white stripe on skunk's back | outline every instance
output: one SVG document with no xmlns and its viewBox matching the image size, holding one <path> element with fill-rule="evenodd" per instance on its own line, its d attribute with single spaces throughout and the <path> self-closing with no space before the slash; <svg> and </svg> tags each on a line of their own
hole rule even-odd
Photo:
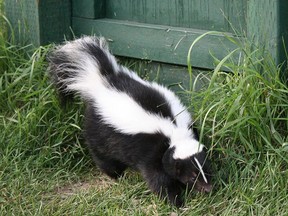
<svg viewBox="0 0 288 216">
<path fill-rule="evenodd" d="M 157 133 L 155 132 L 160 131 L 167 135 L 172 133 L 174 127 L 170 120 L 154 114 L 150 113 L 145 110 L 127 94 L 122 92 L 119 92 L 114 89 L 107 89 L 107 88 L 99 93 L 94 90 L 94 95 L 93 100 L 98 113 L 101 115 L 105 123 L 110 125 L 117 130 L 122 133 L 131 135 L 139 133 Z"/>
<path fill-rule="evenodd" d="M 106 124 L 111 126 L 121 133 L 126 134 L 135 135 L 133 134 L 144 133 L 151 134 L 161 132 L 171 140 L 170 145 L 175 147 L 175 151 L 173 157 L 176 159 L 183 159 L 195 154 L 203 150 L 203 145 L 196 140 L 190 130 L 186 127 L 177 127 L 172 123 L 170 119 L 161 117 L 160 115 L 150 113 L 145 110 L 128 95 L 122 92 L 119 92 L 114 89 L 105 88 L 97 92 L 95 88 L 93 99 L 96 110 L 102 117 L 102 119 Z"/>
<path fill-rule="evenodd" d="M 168 102 L 175 120 L 178 127 L 183 127 L 189 128 L 192 122 L 191 116 L 190 115 L 186 107 L 182 104 L 177 96 L 171 91 L 165 87 L 155 82 L 151 83 L 140 78 L 137 74 L 132 71 L 131 71 L 125 67 L 122 67 L 122 71 L 133 79 L 144 85 L 154 89 L 160 93 L 162 95 L 163 95 L 167 102 Z"/>
<path fill-rule="evenodd" d="M 124 73 L 128 75 L 139 83 L 143 84 L 150 88 L 152 88 L 162 94 L 170 106 L 173 116 L 175 116 L 176 126 L 170 119 L 147 111 L 125 92 L 121 92 L 114 88 L 101 73 L 98 60 L 88 52 L 86 43 L 93 43 L 93 39 L 84 38 L 68 43 L 59 49 L 63 53 L 70 58 L 70 65 L 59 65 L 59 72 L 63 68 L 66 72 L 72 74 L 68 77 L 58 81 L 66 86 L 66 90 L 78 92 L 82 97 L 87 99 L 95 107 L 95 111 L 101 116 L 102 121 L 109 125 L 119 132 L 132 135 L 140 133 L 144 133 L 151 134 L 159 132 L 170 138 L 170 145 L 175 147 L 174 158 L 184 159 L 203 150 L 203 146 L 193 137 L 192 131 L 187 128 L 191 122 L 191 118 L 185 107 L 181 103 L 179 99 L 171 91 L 164 87 L 155 83 L 150 83 L 143 80 L 134 73 L 130 71 L 126 68 L 117 64 L 116 60 L 113 55 L 109 53 L 106 43 L 100 39 L 99 46 L 107 56 L 111 65 L 115 71 L 113 73 Z"/>
<path fill-rule="evenodd" d="M 84 52 L 74 49 L 73 54 L 69 53 L 73 57 L 76 70 L 74 69 L 70 71 L 74 74 L 73 78 L 65 79 L 61 82 L 65 82 L 68 91 L 74 91 L 80 93 L 82 97 L 94 102 L 95 109 L 102 117 L 105 122 L 120 132 L 126 134 L 149 133 L 153 133 L 160 131 L 168 136 L 172 133 L 174 126 L 169 119 L 166 119 L 158 115 L 151 114 L 145 110 L 127 94 L 123 92 L 119 92 L 108 83 L 105 77 L 102 76 L 96 61 Z"/>
<path fill-rule="evenodd" d="M 163 95 L 169 103 L 172 113 L 175 118 L 176 123 L 178 127 L 189 128 L 190 124 L 191 126 L 192 121 L 191 117 L 185 106 L 181 103 L 179 99 L 173 92 L 169 90 L 165 87 L 154 82 L 152 83 L 152 87 L 158 91 L 163 94 Z"/>
</svg>

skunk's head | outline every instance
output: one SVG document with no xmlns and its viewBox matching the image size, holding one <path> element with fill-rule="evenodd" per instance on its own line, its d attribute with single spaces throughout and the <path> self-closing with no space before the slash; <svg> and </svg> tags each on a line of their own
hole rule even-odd
<svg viewBox="0 0 288 216">
<path fill-rule="evenodd" d="M 166 151 L 162 159 L 163 166 L 166 173 L 172 177 L 176 179 L 190 188 L 194 188 L 198 191 L 205 192 L 210 192 L 212 188 L 211 181 L 210 165 L 208 160 L 206 151 L 203 145 L 200 145 L 200 148 L 197 153 L 193 153 L 192 155 L 189 155 L 189 147 L 185 150 L 188 152 L 182 152 L 182 155 L 177 152 L 177 146 L 170 146 Z"/>
</svg>

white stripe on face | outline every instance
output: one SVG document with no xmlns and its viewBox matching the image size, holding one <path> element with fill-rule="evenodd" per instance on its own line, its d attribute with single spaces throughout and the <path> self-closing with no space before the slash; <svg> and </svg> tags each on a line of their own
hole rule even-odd
<svg viewBox="0 0 288 216">
<path fill-rule="evenodd" d="M 202 167 L 197 158 L 196 157 L 194 158 L 197 165 L 203 178 L 206 184 L 207 183 L 208 183 L 207 179 L 205 175 Z"/>
</svg>

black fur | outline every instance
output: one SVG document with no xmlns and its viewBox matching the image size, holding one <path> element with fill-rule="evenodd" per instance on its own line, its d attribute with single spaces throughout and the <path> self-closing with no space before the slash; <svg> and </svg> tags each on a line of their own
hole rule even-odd
<svg viewBox="0 0 288 216">
<path fill-rule="evenodd" d="M 210 178 L 207 184 L 199 173 L 198 167 L 195 163 L 195 156 L 203 166 L 203 170 L 209 174 L 209 165 L 206 159 L 206 152 L 204 151 L 185 159 L 174 159 L 173 154 L 176 147 L 170 147 L 170 138 L 160 132 L 150 133 L 139 133 L 131 135 L 120 133 L 117 129 L 110 125 L 105 124 L 94 103 L 89 99 L 83 98 L 86 104 L 85 119 L 85 129 L 84 135 L 94 161 L 101 170 L 112 178 L 117 178 L 122 175 L 126 168 L 130 167 L 140 171 L 151 190 L 177 206 L 183 205 L 182 192 L 188 186 L 190 189 L 195 188 L 200 191 L 211 191 Z M 94 43 L 87 43 L 83 42 L 81 46 L 77 47 L 97 61 L 102 75 L 106 77 L 111 87 L 127 94 L 131 97 L 148 112 L 156 114 L 164 118 L 174 119 L 169 103 L 161 93 L 154 89 L 146 86 L 140 82 L 132 78 L 120 70 L 126 70 L 120 65 L 117 72 L 112 65 L 104 47 L 100 46 L 99 38 L 93 38 Z M 66 86 L 61 81 L 74 76 L 73 71 L 77 66 L 62 47 L 59 47 L 52 52 L 48 58 L 49 62 L 49 72 L 58 90 L 65 95 L 71 93 L 66 91 Z M 198 134 L 196 129 L 191 127 L 190 130 L 194 133 L 194 137 L 198 140 Z M 115 109 L 118 109 L 116 104 Z"/>
</svg>

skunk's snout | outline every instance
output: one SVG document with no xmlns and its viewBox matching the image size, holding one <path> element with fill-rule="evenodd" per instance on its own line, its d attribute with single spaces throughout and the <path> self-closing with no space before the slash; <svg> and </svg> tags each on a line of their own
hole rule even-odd
<svg viewBox="0 0 288 216">
<path fill-rule="evenodd" d="M 196 183 L 195 187 L 197 191 L 202 192 L 208 193 L 212 191 L 212 187 L 213 188 L 211 184 L 207 183 L 209 184 L 203 182 L 199 182 L 200 181 L 196 182 Z"/>
<path fill-rule="evenodd" d="M 212 191 L 212 185 L 208 184 L 207 184 L 203 186 L 202 187 L 202 191 L 208 193 Z"/>
<path fill-rule="evenodd" d="M 185 184 L 188 185 L 188 188 L 193 189 L 199 192 L 207 193 L 211 192 L 213 188 L 211 184 L 209 183 L 202 182 L 200 181 L 195 181 L 197 182 L 193 181 L 192 182 L 190 181 Z"/>
</svg>

